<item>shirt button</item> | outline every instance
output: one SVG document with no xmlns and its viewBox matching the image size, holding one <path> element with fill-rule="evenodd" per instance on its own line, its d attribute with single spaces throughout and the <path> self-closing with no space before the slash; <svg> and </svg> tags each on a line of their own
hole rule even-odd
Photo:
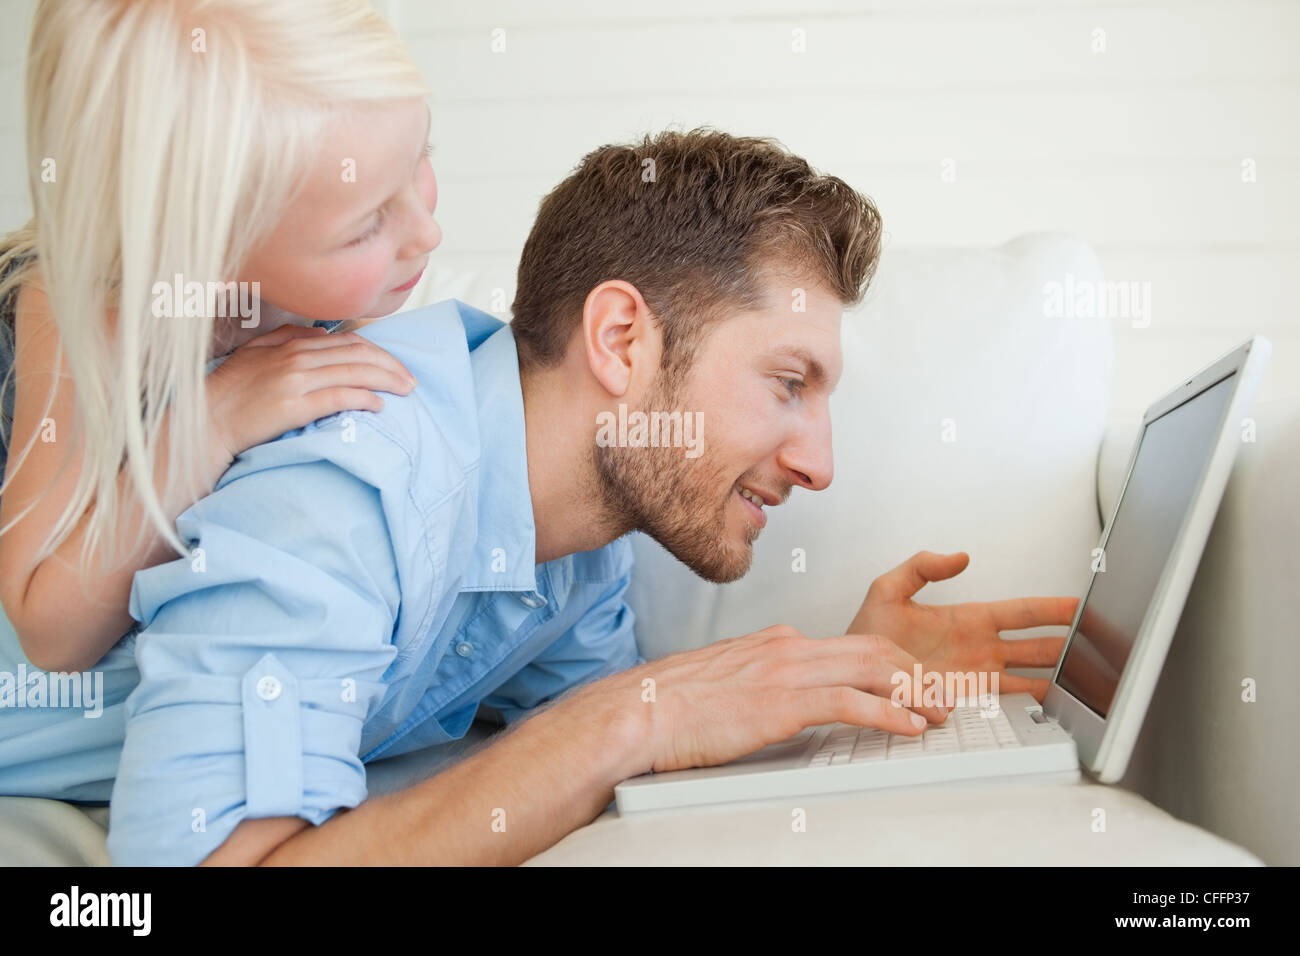
<svg viewBox="0 0 1300 956">
<path fill-rule="evenodd" d="M 542 607 L 546 604 L 546 599 L 539 594 L 531 593 L 524 593 L 520 599 L 527 607 L 536 609 Z"/>
<path fill-rule="evenodd" d="M 281 683 L 275 676 L 267 675 L 259 679 L 256 686 L 256 692 L 261 699 L 268 701 L 272 701 L 276 699 L 280 696 L 282 689 Z"/>
<path fill-rule="evenodd" d="M 455 646 L 455 652 L 460 656 L 464 658 L 470 657 L 474 652 L 473 645 L 468 642 L 462 641 Z"/>
</svg>

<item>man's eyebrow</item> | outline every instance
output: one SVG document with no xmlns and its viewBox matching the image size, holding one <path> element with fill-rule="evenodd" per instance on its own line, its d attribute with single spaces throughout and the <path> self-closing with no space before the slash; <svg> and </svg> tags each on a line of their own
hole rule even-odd
<svg viewBox="0 0 1300 956">
<path fill-rule="evenodd" d="M 787 346 L 775 346 L 772 353 L 792 358 L 801 362 L 807 367 L 806 380 L 814 387 L 824 387 L 829 380 L 824 367 L 807 349 L 799 346 Z"/>
</svg>

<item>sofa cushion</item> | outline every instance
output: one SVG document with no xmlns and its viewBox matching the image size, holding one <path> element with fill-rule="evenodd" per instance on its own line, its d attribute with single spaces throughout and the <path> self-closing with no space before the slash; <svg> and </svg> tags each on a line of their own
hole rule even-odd
<svg viewBox="0 0 1300 956">
<path fill-rule="evenodd" d="M 738 804 L 680 808 L 621 817 L 612 809 L 527 862 L 533 866 L 1256 866 L 1261 862 L 1251 853 L 1219 837 L 1178 820 L 1123 788 L 1091 784 L 1047 784 L 1032 780 L 1004 779 L 742 802 Z M 802 809 L 807 829 L 791 827 L 795 808 Z"/>
</svg>

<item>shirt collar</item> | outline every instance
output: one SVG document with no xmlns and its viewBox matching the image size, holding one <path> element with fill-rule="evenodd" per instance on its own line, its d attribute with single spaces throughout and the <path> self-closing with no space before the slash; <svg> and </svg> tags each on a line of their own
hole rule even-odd
<svg viewBox="0 0 1300 956">
<path fill-rule="evenodd" d="M 477 537 L 463 576 L 462 590 L 537 590 L 535 524 L 528 478 L 525 419 L 516 345 L 511 328 L 495 319 L 496 332 L 481 323 L 486 314 L 468 315 L 462 305 L 462 316 L 470 348 L 470 362 L 477 410 L 479 441 L 477 480 Z"/>
</svg>

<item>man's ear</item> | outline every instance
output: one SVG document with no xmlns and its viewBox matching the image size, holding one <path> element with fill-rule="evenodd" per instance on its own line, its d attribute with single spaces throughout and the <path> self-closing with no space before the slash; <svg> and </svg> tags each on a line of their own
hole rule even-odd
<svg viewBox="0 0 1300 956">
<path fill-rule="evenodd" d="M 648 306 L 635 286 L 621 280 L 607 280 L 591 290 L 584 304 L 582 331 L 582 346 L 590 371 L 612 397 L 623 397 L 640 375 L 647 383 L 657 371 L 660 347 L 657 330 Z"/>
</svg>

